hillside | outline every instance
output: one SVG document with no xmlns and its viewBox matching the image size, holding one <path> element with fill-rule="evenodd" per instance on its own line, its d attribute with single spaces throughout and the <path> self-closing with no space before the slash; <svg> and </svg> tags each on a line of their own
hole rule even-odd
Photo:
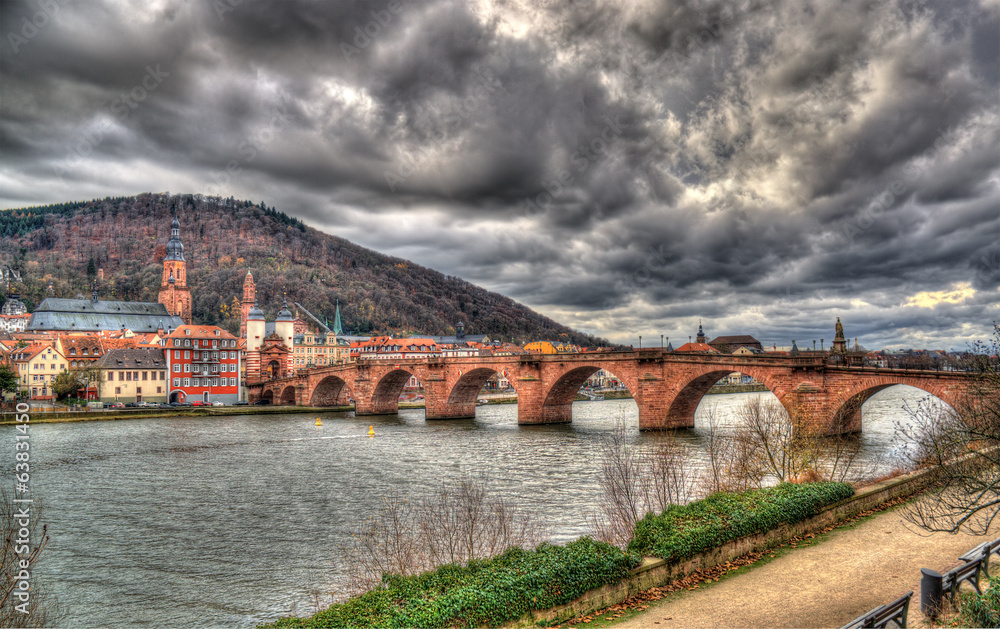
<svg viewBox="0 0 1000 629">
<path fill-rule="evenodd" d="M 102 299 L 156 301 L 170 221 L 174 211 L 181 220 L 194 320 L 238 330 L 239 308 L 232 303 L 241 296 L 243 279 L 248 268 L 254 273 L 260 305 L 269 319 L 277 314 L 283 292 L 321 318 L 332 320 L 338 298 L 346 332 L 453 334 L 457 321 L 463 320 L 468 333 L 485 333 L 508 340 L 556 339 L 584 345 L 604 344 L 599 340 L 571 330 L 503 296 L 399 258 L 387 256 L 317 230 L 263 204 L 195 195 L 146 194 L 131 196 L 0 211 L 0 265 L 20 273 L 21 283 L 12 282 L 8 292 L 20 292 L 29 309 L 50 293 L 60 298 L 90 293 L 90 285 L 100 268 L 104 279 L 99 283 Z"/>
</svg>

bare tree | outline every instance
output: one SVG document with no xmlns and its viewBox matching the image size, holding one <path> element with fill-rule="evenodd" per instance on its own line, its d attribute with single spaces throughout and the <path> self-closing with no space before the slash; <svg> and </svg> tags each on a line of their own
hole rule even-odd
<svg viewBox="0 0 1000 629">
<path fill-rule="evenodd" d="M 473 559 L 486 558 L 500 554 L 511 546 L 534 547 L 543 539 L 540 529 L 530 517 L 490 491 L 488 478 L 463 476 L 457 482 L 442 485 L 427 499 L 411 501 L 399 494 L 392 494 L 384 498 L 378 510 L 359 526 L 344 553 L 351 568 L 352 591 L 364 591 L 376 586 L 384 574 L 414 575 L 441 565 L 452 563 L 464 564 Z"/>
<path fill-rule="evenodd" d="M 15 503 L 13 494 L 4 488 L 0 488 L 0 530 L 3 536 L 3 545 L 0 551 L 0 627 L 41 627 L 54 625 L 57 620 L 58 612 L 54 599 L 39 585 L 35 567 L 42 552 L 49 540 L 46 525 L 39 526 L 39 503 Z"/>
<path fill-rule="evenodd" d="M 918 500 L 910 504 L 903 515 L 907 520 L 926 530 L 954 532 L 964 528 L 976 534 L 985 534 L 1000 512 L 1000 365 L 997 355 L 1000 350 L 1000 327 L 996 323 L 991 343 L 976 343 L 972 362 L 976 375 L 967 395 L 952 409 L 943 409 L 926 399 L 910 411 L 911 421 L 908 426 L 897 425 L 897 435 L 904 443 L 911 444 L 909 459 L 918 466 L 929 467 L 934 470 L 934 481 L 929 490 Z"/>
<path fill-rule="evenodd" d="M 649 512 L 663 512 L 670 504 L 679 504 L 689 501 L 693 495 L 695 480 L 688 470 L 683 446 L 672 434 L 667 436 L 644 454 L 631 439 L 621 417 L 617 424 L 603 439 L 601 447 L 602 463 L 600 482 L 602 493 L 599 514 L 592 518 L 591 526 L 597 539 L 623 547 L 630 541 L 635 524 Z"/>
<path fill-rule="evenodd" d="M 706 480 L 708 491 L 741 491 L 777 482 L 791 481 L 860 479 L 874 472 L 874 465 L 862 465 L 859 442 L 846 435 L 826 436 L 826 426 L 818 426 L 805 422 L 803 413 L 797 412 L 789 413 L 779 402 L 754 396 L 747 399 L 736 411 L 737 425 L 728 435 L 719 430 L 713 410 L 709 415 L 708 449 L 709 453 L 709 475 Z"/>
</svg>

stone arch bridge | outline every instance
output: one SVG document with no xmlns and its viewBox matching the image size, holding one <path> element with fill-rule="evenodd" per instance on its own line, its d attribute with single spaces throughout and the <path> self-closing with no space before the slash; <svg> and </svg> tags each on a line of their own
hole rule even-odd
<svg viewBox="0 0 1000 629">
<path fill-rule="evenodd" d="M 353 399 L 357 415 L 393 414 L 398 411 L 398 398 L 411 375 L 423 384 L 427 419 L 474 418 L 477 397 L 483 385 L 494 373 L 505 373 L 518 397 L 518 421 L 519 425 L 566 423 L 572 420 L 572 403 L 581 385 L 600 368 L 618 377 L 638 404 L 639 426 L 642 431 L 694 427 L 694 411 L 711 386 L 731 372 L 741 372 L 763 383 L 790 413 L 800 413 L 804 420 L 831 434 L 861 431 L 861 404 L 875 393 L 894 384 L 911 384 L 955 407 L 972 379 L 968 373 L 829 366 L 821 356 L 743 356 L 675 353 L 654 349 L 635 351 L 552 355 L 535 354 L 491 357 L 434 357 L 397 360 L 369 359 L 351 363 L 310 369 L 288 378 L 248 383 L 250 403 L 266 397 L 274 404 L 291 404 L 323 407 L 346 405 Z"/>
</svg>

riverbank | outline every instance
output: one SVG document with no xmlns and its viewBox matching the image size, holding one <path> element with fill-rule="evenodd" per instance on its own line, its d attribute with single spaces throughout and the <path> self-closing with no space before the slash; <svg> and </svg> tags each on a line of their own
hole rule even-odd
<svg viewBox="0 0 1000 629">
<path fill-rule="evenodd" d="M 190 418 L 218 416 L 319 413 L 352 411 L 354 406 L 330 407 L 319 407 L 280 406 L 180 407 L 173 409 L 125 409 L 105 411 L 69 411 L 61 412 L 29 411 L 31 423 L 53 423 L 99 421 L 111 421 L 135 419 L 186 417 Z M 17 424 L 14 420 L 15 413 L 5 411 L 1 417 L 0 426 Z"/>
<path fill-rule="evenodd" d="M 677 562 L 649 557 L 624 580 L 589 591 L 570 603 L 545 610 L 536 610 L 515 624 L 520 627 L 590 620 L 601 615 L 601 610 L 620 606 L 658 588 L 665 588 L 669 591 L 698 589 L 700 582 L 716 580 L 723 574 L 742 565 L 755 562 L 766 554 L 774 556 L 783 545 L 797 546 L 804 540 L 832 530 L 861 516 L 876 512 L 924 490 L 935 471 L 927 468 L 861 488 L 853 496 L 826 507 L 810 518 L 794 524 L 783 524 L 766 532 L 743 537 Z M 782 621 L 777 624 L 770 622 L 725 624 L 725 626 L 766 626 L 785 627 L 838 626 L 886 600 L 869 606 L 839 621 L 826 624 L 802 624 L 801 617 L 795 622 Z M 826 583 L 822 570 L 815 566 L 806 581 L 800 576 L 794 587 L 789 586 L 783 593 L 786 597 L 818 579 Z M 715 616 L 709 625 L 692 625 L 652 619 L 646 624 L 641 623 L 634 626 L 720 626 Z M 863 561 L 868 553 L 857 553 L 858 546 L 854 546 L 852 552 L 859 556 L 858 561 Z M 961 553 L 976 545 L 972 542 Z M 776 603 L 776 610 L 780 611 L 780 603 Z M 672 587 L 680 582 L 682 587 Z M 915 574 L 919 580 L 919 568 Z"/>
</svg>

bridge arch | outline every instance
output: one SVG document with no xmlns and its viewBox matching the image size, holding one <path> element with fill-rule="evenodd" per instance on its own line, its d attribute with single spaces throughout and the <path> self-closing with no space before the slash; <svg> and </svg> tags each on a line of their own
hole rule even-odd
<svg viewBox="0 0 1000 629">
<path fill-rule="evenodd" d="M 835 399 L 829 408 L 832 413 L 832 429 L 839 433 L 862 432 L 862 405 L 877 393 L 894 386 L 907 385 L 921 390 L 936 398 L 954 409 L 958 401 L 941 383 L 927 382 L 910 377 L 884 374 L 868 378 L 856 383 Z"/>
<path fill-rule="evenodd" d="M 751 377 L 764 385 L 778 400 L 790 415 L 794 409 L 790 407 L 788 397 L 766 371 L 735 365 L 731 368 L 712 367 L 708 370 L 694 375 L 678 388 L 671 399 L 667 401 L 667 411 L 663 427 L 668 428 L 695 427 L 695 413 L 702 400 L 711 388 L 722 379 L 732 373 L 740 373 Z"/>
<path fill-rule="evenodd" d="M 308 404 L 315 407 L 332 406 L 340 406 L 348 404 L 348 399 L 352 397 L 351 390 L 349 386 L 345 380 L 335 375 L 328 375 L 318 382 L 314 388 Z"/>
<path fill-rule="evenodd" d="M 283 405 L 293 405 L 296 403 L 295 394 L 295 387 L 292 385 L 288 385 L 282 390 L 280 398 L 280 403 Z"/>
<path fill-rule="evenodd" d="M 397 414 L 399 397 L 410 377 L 416 375 L 412 372 L 402 368 L 387 369 L 379 378 L 366 400 L 363 395 L 355 401 L 355 414 L 362 415 Z"/>
<path fill-rule="evenodd" d="M 493 375 L 500 372 L 490 367 L 482 367 L 473 369 L 463 373 L 452 387 L 449 393 L 447 402 L 449 405 L 458 404 L 475 404 L 479 394 L 486 383 Z M 514 386 L 513 382 L 510 386 Z"/>
<path fill-rule="evenodd" d="M 268 401 L 267 404 L 274 404 L 274 392 L 271 388 L 267 388 L 263 390 L 260 399 Z"/>
<path fill-rule="evenodd" d="M 607 366 L 590 364 L 573 367 L 562 374 L 549 386 L 545 394 L 542 409 L 542 422 L 547 423 L 566 423 L 572 420 L 572 405 L 582 385 L 594 374 L 602 369 L 610 374 L 615 375 L 631 395 L 635 396 L 634 385 L 630 386 L 627 378 L 619 376 Z"/>
</svg>

